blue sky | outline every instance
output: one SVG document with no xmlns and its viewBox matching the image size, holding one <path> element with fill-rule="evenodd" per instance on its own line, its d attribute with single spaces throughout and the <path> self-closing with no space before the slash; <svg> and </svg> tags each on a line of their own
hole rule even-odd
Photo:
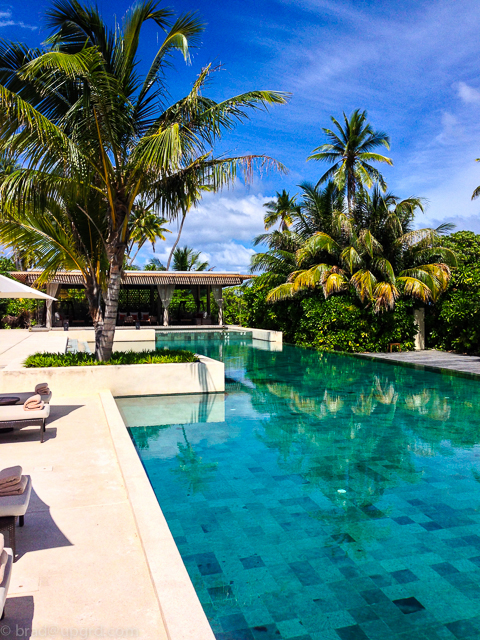
<svg viewBox="0 0 480 640">
<path fill-rule="evenodd" d="M 470 0 L 416 2 L 320 0 L 214 0 L 198 2 L 179 0 L 164 3 L 179 12 L 197 10 L 207 23 L 200 50 L 196 51 L 189 67 L 179 61 L 168 77 L 172 100 L 184 95 L 205 63 L 223 64 L 208 92 L 217 99 L 252 89 L 276 89 L 293 93 L 289 105 L 275 108 L 268 114 L 253 114 L 250 122 L 227 135 L 218 151 L 233 153 L 263 153 L 275 157 L 289 168 L 288 176 L 272 173 L 256 178 L 252 185 L 237 184 L 234 188 L 208 197 L 188 216 L 181 242 L 202 251 L 216 269 L 246 269 L 252 252 L 251 237 L 262 231 L 263 203 L 284 187 L 295 194 L 298 184 L 306 180 L 315 181 L 326 167 L 305 160 L 312 149 L 325 141 L 321 128 L 329 125 L 329 116 L 366 108 L 373 126 L 390 134 L 393 167 L 383 170 L 390 189 L 400 196 L 419 195 L 429 200 L 427 212 L 417 219 L 418 226 L 434 225 L 446 220 L 456 223 L 458 229 L 471 229 L 480 232 L 480 201 L 470 202 L 471 191 L 480 184 L 480 164 L 474 161 L 480 154 L 480 79 L 478 69 L 480 54 L 480 5 Z M 37 45 L 46 35 L 41 28 L 43 11 L 50 5 L 47 0 L 0 1 L 0 36 Z M 105 16 L 121 18 L 132 2 L 125 0 L 97 0 Z M 157 42 L 157 28 L 147 28 L 141 54 L 146 62 L 153 57 Z M 171 240 L 157 247 L 157 256 L 164 260 Z M 143 250 L 140 263 L 152 254 Z"/>
</svg>

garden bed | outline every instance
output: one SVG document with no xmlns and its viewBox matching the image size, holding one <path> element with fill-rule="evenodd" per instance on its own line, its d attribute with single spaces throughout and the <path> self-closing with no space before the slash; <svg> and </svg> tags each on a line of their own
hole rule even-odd
<svg viewBox="0 0 480 640">
<path fill-rule="evenodd" d="M 109 361 L 97 361 L 94 354 L 82 352 L 70 353 L 38 353 L 28 356 L 24 363 L 24 368 L 39 368 L 87 366 L 103 366 L 151 364 L 188 363 L 198 362 L 198 357 L 192 352 L 185 350 L 170 350 L 166 351 L 148 350 L 138 352 L 134 351 L 118 351 L 113 353 Z"/>
</svg>

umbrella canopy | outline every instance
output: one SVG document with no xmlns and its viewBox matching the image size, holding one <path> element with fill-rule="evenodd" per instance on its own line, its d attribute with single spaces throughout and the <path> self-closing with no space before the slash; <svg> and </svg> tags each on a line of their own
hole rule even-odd
<svg viewBox="0 0 480 640">
<path fill-rule="evenodd" d="M 2 275 L 0 275 L 0 298 L 33 298 L 54 301 L 57 299 L 37 290 L 27 286 L 17 281 Z"/>
</svg>

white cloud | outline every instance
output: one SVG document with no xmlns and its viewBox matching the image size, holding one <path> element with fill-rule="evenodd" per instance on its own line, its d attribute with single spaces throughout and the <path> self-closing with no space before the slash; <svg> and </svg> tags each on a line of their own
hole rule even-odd
<svg viewBox="0 0 480 640">
<path fill-rule="evenodd" d="M 253 238 L 264 231 L 263 218 L 265 212 L 263 204 L 274 197 L 257 194 L 250 194 L 244 189 L 240 187 L 234 192 L 219 194 L 206 194 L 197 208 L 190 211 L 187 215 L 180 241 L 178 246 L 188 246 L 202 252 L 202 258 L 218 271 L 248 271 L 251 256 L 256 252 L 252 247 Z M 174 222 L 170 227 L 173 233 L 167 237 L 167 242 L 157 243 L 155 255 L 165 264 L 177 233 L 177 226 Z M 141 251 L 136 261 L 140 266 L 154 256 L 150 245 Z"/>
<path fill-rule="evenodd" d="M 459 82 L 457 85 L 457 89 L 459 97 L 466 103 L 480 103 L 480 91 L 470 86 L 464 82 Z"/>
<path fill-rule="evenodd" d="M 38 27 L 24 23 L 24 22 L 13 19 L 13 15 L 11 10 L 2 10 L 0 13 L 0 28 L 5 27 L 16 26 L 22 28 L 33 30 L 36 30 Z"/>
</svg>

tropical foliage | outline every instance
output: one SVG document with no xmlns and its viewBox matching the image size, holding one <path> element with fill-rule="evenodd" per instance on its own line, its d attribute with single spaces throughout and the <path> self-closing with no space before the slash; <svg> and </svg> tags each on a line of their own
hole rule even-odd
<svg viewBox="0 0 480 640">
<path fill-rule="evenodd" d="M 149 210 L 144 202 L 140 201 L 134 205 L 131 220 L 131 227 L 129 239 L 129 243 L 127 247 L 127 254 L 131 264 L 133 263 L 139 252 L 147 242 L 151 243 L 152 249 L 155 254 L 156 240 L 166 241 L 166 233 L 172 232 L 164 226 L 168 221 L 153 211 Z M 131 255 L 134 248 L 136 249 L 135 254 Z"/>
<path fill-rule="evenodd" d="M 445 239 L 444 244 L 454 251 L 458 257 L 459 267 L 452 270 L 452 277 L 447 291 L 440 304 L 431 309 L 427 317 L 427 328 L 431 346 L 448 350 L 453 350 L 465 353 L 480 353 L 480 236 L 470 231 L 462 231 L 453 234 Z"/>
<path fill-rule="evenodd" d="M 58 268 L 75 268 L 81 271 L 96 332 L 96 355 L 105 361 L 111 357 L 122 271 L 133 229 L 132 220 L 137 202 L 144 201 L 146 210 L 173 220 L 197 202 L 204 187 L 215 191 L 232 182 L 241 168 L 249 179 L 255 167 L 282 166 L 265 156 L 215 157 L 212 149 L 221 136 L 247 118 L 249 111 L 285 103 L 287 97 L 280 92 L 255 90 L 217 102 L 203 94 L 214 70 L 209 64 L 200 73 L 189 94 L 169 107 L 165 71 L 178 51 L 188 63 L 191 48 L 197 46 L 204 26 L 196 15 L 184 14 L 176 18 L 170 9 L 161 8 L 155 0 L 143 0 L 134 5 L 122 22 L 110 28 L 94 5 L 83 5 L 77 0 L 54 0 L 46 18 L 51 34 L 43 48 L 31 49 L 20 43 L 0 41 L 0 155 L 10 154 L 12 160 L 22 159 L 22 166 L 0 178 L 0 198 L 4 217 L 0 240 L 10 247 L 33 248 L 46 281 Z M 139 49 L 143 25 L 152 21 L 164 35 L 148 72 L 142 77 L 139 71 Z"/>
<path fill-rule="evenodd" d="M 351 213 L 343 207 L 342 194 L 332 182 L 323 189 L 302 184 L 304 199 L 300 204 L 300 215 L 293 217 L 292 231 L 260 236 L 261 240 L 269 245 L 268 251 L 254 257 L 252 264 L 254 271 L 266 266 L 276 267 L 275 275 L 285 274 L 287 265 L 290 271 L 287 278 L 270 292 L 268 299 L 272 302 L 291 297 L 302 291 L 321 288 L 326 298 L 334 294 L 355 293 L 363 304 L 373 308 L 377 313 L 393 309 L 401 294 L 414 298 L 424 303 L 437 300 L 448 284 L 450 277 L 450 265 L 457 264 L 454 252 L 441 244 L 441 238 L 451 227 L 445 224 L 436 229 L 412 229 L 415 212 L 423 210 L 422 200 L 413 196 L 402 200 L 390 193 L 382 194 L 377 185 L 370 193 L 363 189 L 357 192 Z"/>
<path fill-rule="evenodd" d="M 209 265 L 208 261 L 203 261 L 200 259 L 201 251 L 197 251 L 192 248 L 185 246 L 186 247 L 176 249 L 173 254 L 173 271 L 204 271 L 208 269 Z"/>
<path fill-rule="evenodd" d="M 264 220 L 265 229 L 269 229 L 276 224 L 280 222 L 280 231 L 285 231 L 292 223 L 292 213 L 298 212 L 298 208 L 296 205 L 295 197 L 291 197 L 285 189 L 281 193 L 277 192 L 275 199 L 264 204 L 264 206 L 267 210 Z"/>
</svg>

